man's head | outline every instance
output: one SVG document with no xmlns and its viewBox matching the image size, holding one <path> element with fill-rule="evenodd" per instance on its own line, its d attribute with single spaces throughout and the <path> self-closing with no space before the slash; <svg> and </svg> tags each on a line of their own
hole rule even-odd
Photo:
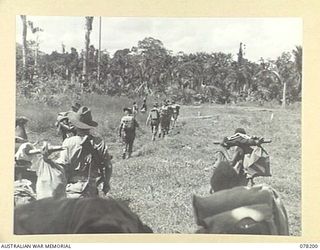
<svg viewBox="0 0 320 250">
<path fill-rule="evenodd" d="M 76 112 L 80 109 L 81 105 L 80 104 L 76 102 L 76 104 L 75 102 L 73 106 L 72 104 L 72 111 L 75 112 Z"/>
<path fill-rule="evenodd" d="M 246 133 L 245 129 L 241 128 L 237 128 L 235 131 L 235 133 L 237 133 L 246 134 Z"/>
<path fill-rule="evenodd" d="M 127 115 L 131 115 L 132 113 L 132 109 L 131 109 L 127 107 L 126 106 L 123 110 L 123 112 Z"/>
</svg>

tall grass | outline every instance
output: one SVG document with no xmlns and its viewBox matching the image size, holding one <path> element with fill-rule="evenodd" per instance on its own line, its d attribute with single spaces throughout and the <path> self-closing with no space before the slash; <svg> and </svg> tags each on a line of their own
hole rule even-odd
<svg viewBox="0 0 320 250">
<path fill-rule="evenodd" d="M 221 139 L 225 136 L 232 134 L 237 127 L 244 127 L 248 134 L 262 136 L 272 139 L 272 143 L 264 146 L 271 157 L 271 164 L 272 178 L 257 178 L 257 183 L 268 183 L 277 190 L 284 201 L 289 215 L 290 230 L 292 235 L 301 235 L 301 124 L 300 107 L 290 110 L 242 107 L 227 105 L 182 106 L 177 128 L 172 131 L 168 137 L 162 140 L 151 141 L 150 128 L 145 126 L 146 114 L 138 114 L 137 118 L 142 130 L 137 130 L 137 136 L 135 141 L 133 158 L 125 161 L 121 159 L 121 144 L 116 143 L 118 139 L 117 131 L 124 106 L 131 106 L 133 101 L 123 97 L 110 97 L 95 95 L 82 95 L 78 101 L 92 109 L 93 119 L 99 123 L 96 133 L 100 134 L 110 146 L 109 151 L 114 157 L 114 169 L 111 183 L 112 189 L 109 195 L 115 198 L 128 201 L 130 206 L 141 218 L 144 222 L 152 227 L 156 233 L 193 233 L 197 227 L 194 221 L 191 200 L 192 194 L 207 196 L 210 188 L 209 182 L 212 172 L 212 167 L 215 160 L 214 154 L 218 147 L 214 142 Z M 54 123 L 58 112 L 70 110 L 73 101 L 66 98 L 58 107 L 41 105 L 22 98 L 17 100 L 17 115 L 24 115 L 30 119 L 27 129 L 31 132 L 31 139 L 48 138 L 53 142 L 62 142 L 55 132 Z M 208 119 L 201 119 L 201 116 L 208 116 Z"/>
</svg>

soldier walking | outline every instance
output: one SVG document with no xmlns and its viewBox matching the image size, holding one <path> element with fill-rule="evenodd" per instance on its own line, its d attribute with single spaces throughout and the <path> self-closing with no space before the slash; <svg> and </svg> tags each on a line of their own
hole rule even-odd
<svg viewBox="0 0 320 250">
<path fill-rule="evenodd" d="M 175 101 L 173 101 L 172 100 L 171 105 L 173 111 L 172 118 L 172 128 L 174 128 L 176 124 L 177 119 L 179 115 L 180 107 L 180 105 L 175 103 Z"/>
<path fill-rule="evenodd" d="M 120 124 L 119 131 L 119 135 L 121 139 L 122 137 L 123 147 L 123 152 L 122 157 L 123 159 L 128 158 L 130 158 L 132 153 L 134 140 L 135 138 L 135 131 L 139 126 L 139 125 L 134 117 L 130 108 L 124 108 L 123 110 L 125 114 L 122 118 Z"/>
<path fill-rule="evenodd" d="M 158 103 L 156 103 L 152 106 L 154 107 L 151 109 L 146 122 L 146 125 L 147 127 L 150 121 L 152 136 L 152 141 L 154 141 L 156 136 L 159 129 L 160 119 L 160 115 L 158 107 Z"/>
<path fill-rule="evenodd" d="M 163 106 L 160 109 L 160 124 L 159 131 L 160 129 L 159 137 L 160 139 L 160 137 L 165 138 L 163 137 L 169 133 L 170 125 L 170 111 L 168 107 L 168 103 L 165 99 Z"/>
</svg>

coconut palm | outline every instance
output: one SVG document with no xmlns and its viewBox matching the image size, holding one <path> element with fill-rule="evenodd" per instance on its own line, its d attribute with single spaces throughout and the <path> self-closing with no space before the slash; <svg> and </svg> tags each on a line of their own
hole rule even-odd
<svg viewBox="0 0 320 250">
<path fill-rule="evenodd" d="M 22 37 L 22 50 L 23 74 L 23 80 L 26 80 L 27 76 L 27 20 L 26 15 L 22 15 L 20 16 L 22 21 L 23 26 Z"/>
<path fill-rule="evenodd" d="M 90 34 L 92 29 L 92 25 L 93 19 L 95 17 L 87 16 L 85 18 L 85 25 L 86 30 L 85 37 L 85 48 L 83 62 L 83 75 L 84 79 L 83 79 L 86 86 L 88 83 L 88 57 L 90 41 Z"/>
</svg>

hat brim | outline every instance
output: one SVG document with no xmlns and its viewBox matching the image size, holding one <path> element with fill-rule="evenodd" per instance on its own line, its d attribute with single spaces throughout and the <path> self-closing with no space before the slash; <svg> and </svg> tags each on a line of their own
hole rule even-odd
<svg viewBox="0 0 320 250">
<path fill-rule="evenodd" d="M 72 113 L 69 113 L 68 116 L 70 123 L 76 127 L 76 128 L 83 129 L 92 129 L 98 126 L 98 123 L 94 121 L 91 121 L 91 122 L 87 124 L 88 123 L 84 123 L 76 119 L 75 119 L 74 115 L 76 114 Z"/>
</svg>

